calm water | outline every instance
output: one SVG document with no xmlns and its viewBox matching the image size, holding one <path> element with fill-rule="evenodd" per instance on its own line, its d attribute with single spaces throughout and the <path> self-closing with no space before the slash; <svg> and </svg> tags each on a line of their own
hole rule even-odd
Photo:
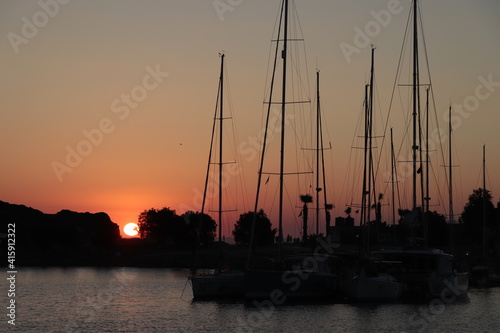
<svg viewBox="0 0 500 333">
<path fill-rule="evenodd" d="M 272 308 L 251 306 L 240 303 L 222 302 L 193 302 L 190 286 L 187 280 L 188 270 L 123 268 L 113 269 L 78 268 L 33 269 L 18 269 L 16 285 L 16 327 L 7 324 L 6 308 L 0 332 L 245 332 L 442 332 L 446 331 L 461 332 L 498 332 L 500 327 L 500 288 L 470 290 L 469 299 L 445 305 L 441 302 L 418 304 L 329 304 L 284 305 Z M 3 285 L 4 304 L 8 305 L 7 291 L 9 286 L 4 281 Z"/>
</svg>

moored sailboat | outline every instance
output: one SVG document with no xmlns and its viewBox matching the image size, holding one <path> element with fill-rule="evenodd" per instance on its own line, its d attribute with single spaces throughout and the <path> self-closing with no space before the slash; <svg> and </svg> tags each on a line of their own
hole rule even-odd
<svg viewBox="0 0 500 333">
<path fill-rule="evenodd" d="M 413 28 L 413 53 L 412 94 L 412 173 L 412 210 L 400 223 L 406 222 L 413 227 L 422 225 L 423 231 L 423 247 L 407 247 L 390 249 L 390 248 L 373 251 L 371 254 L 381 260 L 393 262 L 394 266 L 389 272 L 404 284 L 403 297 L 408 298 L 442 298 L 450 299 L 450 296 L 459 297 L 467 295 L 468 287 L 468 273 L 458 271 L 458 266 L 453 255 L 445 253 L 441 250 L 427 247 L 428 227 L 426 218 L 429 212 L 429 188 L 428 181 L 424 192 L 424 173 L 428 178 L 428 153 L 427 157 L 427 170 L 423 171 L 423 154 L 420 121 L 420 90 L 421 86 L 419 70 L 419 41 L 418 37 L 419 25 L 419 11 L 418 0 L 413 0 L 412 8 Z M 453 216 L 452 193 L 451 152 L 450 148 L 449 166 L 450 216 Z M 417 177 L 418 173 L 421 179 L 420 190 L 422 204 L 420 208 L 417 203 Z M 453 235 L 450 235 L 450 248 L 453 253 Z M 450 230 L 453 230 L 453 221 L 450 225 Z M 450 126 L 450 146 L 451 144 L 451 124 Z M 418 161 L 417 155 L 420 155 L 420 161 Z"/>
<path fill-rule="evenodd" d="M 374 60 L 375 48 L 372 47 L 371 60 L 370 82 L 365 86 L 364 119 L 364 152 L 362 198 L 361 209 L 361 220 L 360 225 L 364 230 L 363 245 L 357 256 L 347 256 L 343 276 L 342 287 L 344 295 L 347 299 L 354 300 L 367 300 L 390 301 L 396 300 L 400 297 L 402 290 L 402 284 L 393 276 L 388 273 L 383 271 L 381 263 L 370 257 L 370 228 L 372 224 L 370 217 L 370 211 L 372 208 L 372 202 L 375 202 L 375 179 L 373 165 L 373 112 Z"/>
<path fill-rule="evenodd" d="M 289 65 L 288 61 L 292 60 L 288 44 L 292 42 L 301 41 L 301 38 L 290 38 L 289 33 L 289 17 L 290 7 L 289 0 L 282 0 L 281 5 L 281 13 L 279 20 L 278 36 L 275 41 L 276 45 L 273 74 L 269 97 L 267 115 L 268 120 L 272 103 L 281 105 L 280 139 L 279 172 L 268 174 L 279 175 L 278 240 L 279 253 L 276 260 L 277 264 L 269 269 L 257 269 L 252 266 L 253 257 L 250 252 L 245 275 L 246 286 L 245 291 L 245 298 L 250 299 L 266 298 L 272 300 L 276 297 L 281 301 L 292 299 L 331 299 L 336 292 L 338 258 L 328 254 L 309 253 L 291 256 L 284 256 L 282 252 L 284 211 L 283 204 L 285 194 L 284 177 L 291 174 L 310 173 L 309 171 L 292 173 L 285 172 L 285 126 L 290 106 L 310 102 L 308 101 L 289 101 L 287 93 L 287 73 Z M 257 190 L 254 211 L 258 210 L 264 159 L 268 149 L 267 144 L 268 124 L 266 120 L 263 144 L 258 175 Z M 282 67 L 281 101 L 273 102 L 274 76 L 280 60 Z"/>
<path fill-rule="evenodd" d="M 200 273 L 195 269 L 196 261 L 196 254 L 190 278 L 194 298 L 238 297 L 242 297 L 244 293 L 244 275 L 243 271 L 238 269 L 234 270 L 228 266 L 205 273 Z M 224 61 L 225 55 L 221 53 L 221 66 L 219 82 L 218 98 L 216 111 L 214 118 L 211 143 L 207 169 L 204 193 L 201 210 L 198 232 L 201 233 L 205 208 L 208 183 L 210 168 L 212 164 L 212 150 L 214 142 L 216 123 L 219 120 L 219 161 L 216 163 L 219 167 L 219 193 L 218 212 L 219 242 L 222 240 L 222 216 L 223 210 L 222 201 L 222 190 L 223 168 L 222 152 L 223 128 L 222 123 L 224 119 L 223 113 L 224 69 Z M 198 250 L 199 242 L 196 251 Z"/>
</svg>

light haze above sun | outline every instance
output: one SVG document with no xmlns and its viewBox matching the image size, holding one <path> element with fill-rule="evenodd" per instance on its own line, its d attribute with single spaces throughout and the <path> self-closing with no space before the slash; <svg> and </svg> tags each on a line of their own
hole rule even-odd
<svg viewBox="0 0 500 333">
<path fill-rule="evenodd" d="M 138 229 L 139 231 L 138 225 L 135 223 L 129 223 L 125 225 L 123 229 L 124 233 L 129 236 L 136 236 L 138 233 Z"/>
</svg>

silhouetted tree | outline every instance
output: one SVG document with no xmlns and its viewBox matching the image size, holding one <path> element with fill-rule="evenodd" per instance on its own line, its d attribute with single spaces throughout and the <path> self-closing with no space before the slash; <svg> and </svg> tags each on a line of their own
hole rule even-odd
<svg viewBox="0 0 500 333">
<path fill-rule="evenodd" d="M 482 244 L 483 222 L 484 217 L 486 224 L 486 228 L 496 228 L 496 214 L 494 206 L 492 202 L 492 197 L 490 191 L 480 188 L 478 189 L 474 189 L 472 194 L 469 197 L 460 218 L 460 221 L 465 224 L 470 245 Z"/>
<path fill-rule="evenodd" d="M 147 239 L 155 243 L 161 247 L 170 246 L 182 247 L 187 245 L 187 226 L 183 219 L 177 215 L 175 211 L 165 207 L 159 210 L 153 209 L 146 210 L 140 213 L 138 221 L 140 238 Z"/>
<path fill-rule="evenodd" d="M 272 244 L 274 241 L 275 234 L 277 233 L 277 229 L 272 229 L 272 224 L 263 210 L 258 211 L 256 217 L 254 212 L 248 212 L 240 215 L 239 220 L 234 224 L 233 236 L 236 244 L 244 245 L 248 245 L 250 242 L 252 226 L 255 217 L 255 225 L 254 244 L 262 246 Z"/>
<path fill-rule="evenodd" d="M 432 212 L 424 213 L 427 214 L 428 232 L 428 240 L 429 246 L 434 247 L 441 248 L 449 245 L 449 232 L 448 227 L 445 216 L 434 211 Z"/>
<path fill-rule="evenodd" d="M 216 229 L 216 222 L 207 214 L 202 214 L 199 212 L 194 212 L 190 211 L 185 213 L 181 216 L 187 226 L 187 234 L 188 240 L 190 245 L 195 246 L 199 240 L 199 245 L 205 245 L 209 243 L 214 241 L 215 237 Z M 201 234 L 200 231 L 200 224 L 201 226 Z"/>
<path fill-rule="evenodd" d="M 409 209 L 403 209 L 399 208 L 398 210 L 398 214 L 400 217 L 399 223 L 400 222 L 411 212 Z"/>
</svg>

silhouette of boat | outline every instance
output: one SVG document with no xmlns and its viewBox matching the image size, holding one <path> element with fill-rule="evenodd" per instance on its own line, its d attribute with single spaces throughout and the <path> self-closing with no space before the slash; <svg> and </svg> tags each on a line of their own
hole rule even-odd
<svg viewBox="0 0 500 333">
<path fill-rule="evenodd" d="M 420 298 L 426 299 L 433 298 L 449 298 L 453 296 L 458 297 L 466 296 L 468 291 L 468 273 L 459 272 L 453 255 L 445 253 L 438 249 L 408 248 L 400 249 L 383 249 L 371 252 L 372 256 L 381 260 L 393 263 L 392 267 L 387 271 L 399 281 L 404 284 L 402 297 L 411 299 Z"/>
<path fill-rule="evenodd" d="M 207 273 L 199 273 L 194 266 L 196 265 L 196 254 L 190 278 L 194 298 L 240 297 L 244 295 L 244 274 L 242 270 L 231 270 L 230 266 L 225 266 L 223 269 L 213 270 Z M 203 230 L 202 225 L 205 208 L 206 198 L 210 168 L 212 164 L 212 151 L 215 135 L 216 122 L 220 120 L 219 129 L 219 159 L 218 163 L 219 169 L 219 207 L 218 211 L 219 243 L 222 239 L 222 207 L 223 164 L 222 155 L 223 128 L 222 123 L 224 119 L 223 113 L 224 71 L 224 54 L 220 54 L 221 60 L 221 65 L 218 94 L 218 107 L 214 116 L 214 121 L 212 131 L 212 136 L 203 198 L 200 219 L 199 233 Z M 196 253 L 200 242 L 198 241 Z"/>
<path fill-rule="evenodd" d="M 249 270 L 245 271 L 245 278 L 246 282 L 245 293 L 245 298 L 250 300 L 259 299 L 270 299 L 275 303 L 279 304 L 288 300 L 333 300 L 338 294 L 338 288 L 337 283 L 339 270 L 343 260 L 339 256 L 325 254 L 303 253 L 304 254 L 285 256 L 279 264 L 281 267 L 268 270 Z"/>
<path fill-rule="evenodd" d="M 426 183 L 426 196 L 423 192 L 424 173 L 428 176 L 429 172 L 424 170 L 422 166 L 423 161 L 421 144 L 419 140 L 420 122 L 420 91 L 419 62 L 418 51 L 419 11 L 418 0 L 414 0 L 412 6 L 412 14 L 408 18 L 413 20 L 413 81 L 411 85 L 413 93 L 412 100 L 412 123 L 413 131 L 412 154 L 412 183 L 413 187 L 412 196 L 413 206 L 411 212 L 400 223 L 414 226 L 420 223 L 423 227 L 424 247 L 385 249 L 370 252 L 370 255 L 380 260 L 393 262 L 394 264 L 388 272 L 404 284 L 403 297 L 433 298 L 439 297 L 448 299 L 467 295 L 468 287 L 468 272 L 459 272 L 453 255 L 445 253 L 438 249 L 427 248 L 427 224 L 424 213 L 429 212 L 429 192 L 428 177 Z M 417 206 L 417 174 L 420 174 L 422 185 L 422 207 Z M 453 216 L 452 193 L 452 176 L 451 169 L 449 175 L 450 205 L 450 216 Z M 420 151 L 420 165 L 418 165 L 417 155 Z M 451 148 L 450 150 L 450 170 L 451 168 Z M 453 231 L 453 224 L 450 224 L 450 230 Z M 451 125 L 449 142 L 451 142 Z M 451 247 L 453 253 L 453 241 Z M 453 240 L 453 236 L 449 238 Z"/>
<path fill-rule="evenodd" d="M 400 299 L 404 285 L 397 280 L 394 276 L 388 273 L 388 269 L 394 263 L 381 261 L 371 258 L 361 258 L 357 257 L 350 263 L 346 263 L 343 272 L 342 290 L 344 295 L 348 300 L 365 301 L 394 301 Z"/>
<path fill-rule="evenodd" d="M 243 271 L 237 270 L 220 270 L 222 271 L 217 271 L 207 274 L 193 274 L 190 278 L 193 292 L 193 296 L 195 299 L 206 298 L 243 298 L 245 285 L 244 282 L 244 275 Z"/>
<path fill-rule="evenodd" d="M 364 145 L 363 182 L 361 206 L 361 220 L 360 225 L 364 229 L 363 240 L 363 247 L 357 256 L 346 256 L 345 266 L 343 270 L 342 290 L 345 297 L 351 300 L 367 300 L 390 301 L 396 300 L 401 296 L 402 288 L 402 284 L 393 276 L 386 272 L 382 271 L 382 264 L 378 262 L 370 257 L 370 237 L 371 219 L 370 212 L 376 199 L 375 180 L 373 164 L 372 142 L 373 138 L 373 117 L 374 65 L 374 58 L 375 48 L 372 47 L 371 60 L 370 82 L 365 87 L 365 98 Z M 378 221 L 380 218 L 380 211 L 376 215 Z"/>
<path fill-rule="evenodd" d="M 287 61 L 293 61 L 294 72 L 297 71 L 297 58 L 293 58 L 290 53 L 294 48 L 289 48 L 289 43 L 303 40 L 300 36 L 289 37 L 289 19 L 290 9 L 289 0 L 283 0 L 281 3 L 277 38 L 273 41 L 277 43 L 274 53 L 274 65 L 272 72 L 267 114 L 268 119 L 273 104 L 281 106 L 280 141 L 279 172 L 268 174 L 279 175 L 278 244 L 279 251 L 275 266 L 268 269 L 257 269 L 251 265 L 253 259 L 250 251 L 245 272 L 245 299 L 252 299 L 267 298 L 276 303 L 290 299 L 331 299 L 337 290 L 337 280 L 338 276 L 336 267 L 337 257 L 326 254 L 321 255 L 316 253 L 287 256 L 282 256 L 283 228 L 283 207 L 284 185 L 284 175 L 310 173 L 309 171 L 292 173 L 285 172 L 285 127 L 287 116 L 287 112 L 291 106 L 311 102 L 296 100 L 291 101 L 287 99 L 287 72 L 290 65 Z M 257 190 L 254 211 L 257 212 L 259 205 L 259 197 L 263 172 L 264 158 L 267 152 L 267 137 L 269 129 L 268 121 L 266 122 L 258 175 Z M 281 101 L 273 101 L 272 96 L 275 85 L 275 74 L 280 60 L 282 65 Z M 254 241 L 254 234 L 252 230 L 251 245 Z M 303 82 L 300 78 L 297 82 Z M 255 220 L 253 228 L 255 230 Z"/>
</svg>

